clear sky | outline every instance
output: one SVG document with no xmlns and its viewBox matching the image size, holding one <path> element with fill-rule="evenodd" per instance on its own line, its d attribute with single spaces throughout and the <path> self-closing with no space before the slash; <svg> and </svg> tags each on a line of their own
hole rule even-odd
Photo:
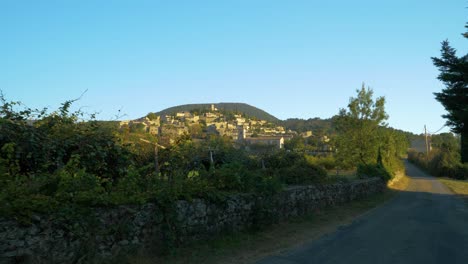
<svg viewBox="0 0 468 264">
<path fill-rule="evenodd" d="M 444 87 L 436 78 L 438 72 L 429 57 L 440 55 L 440 42 L 448 39 L 461 55 L 468 51 L 468 41 L 461 36 L 468 18 L 468 0 L 403 0 L 381 1 L 372 0 L 334 1 L 214 0 L 122 1 L 0 0 L 0 88 L 9 100 L 21 101 L 30 107 L 57 107 L 62 101 L 79 97 L 86 89 L 88 91 L 77 104 L 89 112 L 99 111 L 99 119 L 112 119 L 121 108 L 125 119 L 132 119 L 176 105 L 190 103 L 244 102 L 265 110 L 281 119 L 293 117 L 306 118 L 315 117 L 328 118 L 338 113 L 339 109 L 347 106 L 349 99 L 364 82 L 373 89 L 376 95 L 386 97 L 390 126 L 421 134 L 426 123 L 430 132 L 438 130 L 446 121 L 440 117 L 445 111 L 434 98 L 433 93 Z"/>
</svg>

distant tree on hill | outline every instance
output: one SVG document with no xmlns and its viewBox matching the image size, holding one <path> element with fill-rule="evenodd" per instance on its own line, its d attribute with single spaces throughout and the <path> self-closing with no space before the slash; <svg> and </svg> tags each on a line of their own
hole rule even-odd
<svg viewBox="0 0 468 264">
<path fill-rule="evenodd" d="M 444 106 L 448 113 L 442 116 L 447 119 L 446 124 L 451 127 L 453 132 L 460 134 L 461 138 L 461 161 L 464 163 L 468 162 L 468 53 L 461 57 L 456 57 L 456 50 L 450 46 L 449 42 L 447 40 L 442 42 L 441 54 L 441 58 L 433 57 L 432 59 L 435 66 L 439 69 L 440 73 L 438 79 L 444 83 L 445 87 L 441 92 L 435 93 L 436 100 L 440 102 Z M 463 34 L 468 39 L 468 32 Z"/>
<path fill-rule="evenodd" d="M 129 127 L 130 131 L 130 132 L 135 133 L 145 133 L 146 131 L 145 125 L 144 125 L 141 123 L 133 123 L 132 125 L 131 123 Z"/>
<path fill-rule="evenodd" d="M 286 128 L 300 133 L 308 131 L 312 131 L 314 135 L 319 135 L 330 134 L 333 132 L 332 123 L 332 119 L 327 119 L 313 118 L 305 119 L 291 118 L 282 122 L 282 125 Z"/>
<path fill-rule="evenodd" d="M 146 117 L 151 120 L 156 120 L 158 117 L 159 116 L 155 113 L 149 113 Z"/>
<path fill-rule="evenodd" d="M 200 138 L 202 135 L 203 130 L 200 124 L 195 124 L 189 127 L 189 131 L 190 135 L 194 138 Z"/>
</svg>

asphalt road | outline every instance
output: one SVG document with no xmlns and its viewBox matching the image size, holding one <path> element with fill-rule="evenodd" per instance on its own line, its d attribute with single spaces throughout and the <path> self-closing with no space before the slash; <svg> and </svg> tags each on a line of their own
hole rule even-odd
<svg viewBox="0 0 468 264">
<path fill-rule="evenodd" d="M 437 263 L 459 263 L 468 264 L 468 208 L 463 200 L 456 196 L 446 187 L 434 178 L 427 175 L 417 168 L 410 164 L 406 164 L 407 174 L 410 178 L 408 188 L 386 204 L 373 210 L 357 219 L 351 224 L 341 228 L 337 231 L 322 238 L 286 252 L 260 260 L 257 264 L 350 263 L 393 263 L 422 263 L 426 264 Z"/>
</svg>

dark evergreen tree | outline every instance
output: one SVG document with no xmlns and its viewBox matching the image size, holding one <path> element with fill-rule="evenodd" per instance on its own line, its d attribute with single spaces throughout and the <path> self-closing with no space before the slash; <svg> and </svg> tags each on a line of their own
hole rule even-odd
<svg viewBox="0 0 468 264">
<path fill-rule="evenodd" d="M 467 28 L 467 31 L 464 33 L 463 34 L 464 37 L 467 38 L 468 38 L 468 23 L 466 23 L 465 28 Z"/>
<path fill-rule="evenodd" d="M 448 120 L 446 124 L 452 128 L 453 132 L 460 134 L 461 138 L 461 160 L 463 163 L 468 162 L 468 53 L 461 57 L 457 57 L 455 49 L 451 47 L 448 41 L 442 41 L 441 56 L 440 58 L 434 57 L 432 59 L 435 66 L 439 69 L 440 73 L 438 79 L 442 81 L 446 87 L 440 92 L 434 93 L 437 100 L 444 106 L 448 113 L 442 116 Z M 468 34 L 465 32 L 464 36 L 468 39 Z"/>
</svg>

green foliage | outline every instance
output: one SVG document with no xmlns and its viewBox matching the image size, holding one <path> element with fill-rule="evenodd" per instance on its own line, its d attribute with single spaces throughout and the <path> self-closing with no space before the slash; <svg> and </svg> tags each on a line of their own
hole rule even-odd
<svg viewBox="0 0 468 264">
<path fill-rule="evenodd" d="M 405 153 L 409 145 L 409 141 L 407 135 L 403 132 L 388 128 L 385 122 L 388 116 L 385 112 L 385 100 L 382 96 L 373 101 L 373 91 L 364 87 L 357 91 L 358 95 L 350 99 L 348 110 L 341 109 L 339 115 L 335 119 L 335 125 L 337 132 L 336 145 L 337 149 L 336 160 L 340 167 L 344 168 L 357 167 L 359 175 L 371 175 L 377 173 L 383 175 L 382 177 L 387 180 L 398 171 L 403 169 L 401 158 Z"/>
<path fill-rule="evenodd" d="M 151 181 L 155 176 L 151 174 L 148 174 L 148 166 L 138 169 L 133 166 L 131 166 L 126 174 L 118 180 L 116 184 L 113 185 L 110 194 L 110 200 L 115 204 L 141 204 L 145 202 L 148 198 L 148 191 L 152 188 L 157 188 L 155 180 Z"/>
<path fill-rule="evenodd" d="M 460 139 L 451 133 L 443 133 L 441 134 L 431 136 L 432 147 L 433 147 L 428 156 L 424 153 L 419 153 L 413 150 L 408 153 L 408 160 L 413 163 L 426 170 L 434 176 L 449 177 L 459 179 L 464 179 L 468 178 L 467 163 L 463 164 L 460 161 L 460 155 L 459 151 L 460 147 Z"/>
<path fill-rule="evenodd" d="M 386 181 L 390 180 L 393 176 L 391 172 L 390 172 L 381 164 L 359 164 L 357 168 L 357 176 L 362 179 L 374 177 L 379 177 Z"/>
<path fill-rule="evenodd" d="M 325 168 L 327 170 L 331 170 L 336 168 L 336 161 L 333 155 L 325 156 L 320 156 L 316 157 L 314 156 L 306 155 L 307 162 L 314 165 Z"/>
<path fill-rule="evenodd" d="M 386 126 L 385 121 L 388 117 L 384 110 L 385 100 L 382 96 L 373 101 L 373 92 L 370 88 L 366 89 L 363 84 L 361 90 L 357 90 L 357 97 L 352 97 L 348 106 L 348 110 L 341 109 L 339 115 L 335 120 L 334 124 L 338 133 L 337 138 L 337 159 L 342 167 L 347 167 L 354 166 L 360 163 L 365 164 L 370 164 L 376 160 L 381 139 L 378 132 L 379 126 Z"/>
<path fill-rule="evenodd" d="M 15 150 L 16 144 L 12 142 L 4 144 L 0 150 L 0 173 L 9 176 L 15 175 L 19 173 L 20 169 L 19 161 L 15 158 Z"/>
<path fill-rule="evenodd" d="M 159 116 L 155 113 L 151 113 L 153 112 L 149 113 L 148 113 L 146 117 L 150 120 L 156 120 L 158 117 Z"/>
<path fill-rule="evenodd" d="M 150 201 L 157 203 L 168 209 L 176 200 L 199 198 L 218 200 L 228 193 L 253 193 L 265 195 L 272 195 L 279 192 L 285 184 L 312 184 L 325 182 L 326 170 L 334 161 L 332 157 L 313 160 L 297 152 L 267 148 L 254 152 L 248 152 L 234 145 L 230 138 L 214 136 L 203 141 L 195 140 L 188 134 L 182 135 L 172 144 L 158 150 L 159 174 L 155 170 L 155 146 L 146 142 L 157 143 L 159 139 L 137 127 L 128 126 L 120 128 L 116 122 L 97 122 L 92 115 L 89 120 L 85 120 L 85 114 L 79 111 L 73 113 L 70 109 L 74 100 L 63 103 L 59 109 L 50 113 L 26 108 L 21 110 L 21 103 L 7 103 L 2 96 L 3 104 L 0 108 L 0 176 L 0 214 L 18 217 L 26 221 L 34 212 L 59 214 L 68 220 L 90 211 L 89 209 L 96 206 L 110 206 L 124 204 L 140 204 Z M 289 146 L 302 146 L 303 138 L 297 138 Z"/>
<path fill-rule="evenodd" d="M 450 155 L 454 155 L 454 159 L 458 161 L 459 159 L 460 161 L 460 138 L 452 133 L 440 133 L 442 134 L 435 135 L 431 135 L 431 140 L 430 138 L 431 146 L 434 148 L 439 149 L 442 151 L 450 153 Z"/>
<path fill-rule="evenodd" d="M 231 163 L 223 165 L 222 167 L 217 170 L 213 178 L 216 187 L 221 190 L 237 190 L 250 191 L 248 181 L 249 176 L 251 176 L 249 172 L 246 167 L 240 163 L 236 162 L 235 163 Z"/>
<path fill-rule="evenodd" d="M 465 180 L 468 179 L 468 163 L 463 163 L 465 164 L 457 164 L 455 168 L 455 171 L 453 175 L 453 178 L 461 180 Z"/>
<path fill-rule="evenodd" d="M 142 123 L 130 123 L 129 126 L 130 132 L 135 133 L 144 133 L 146 132 L 146 128 L 144 124 Z"/>
<path fill-rule="evenodd" d="M 74 156 L 80 157 L 78 167 L 92 173 L 108 178 L 117 177 L 123 173 L 128 165 L 126 158 L 126 150 L 120 146 L 111 129 L 93 120 L 86 122 L 79 120 L 85 115 L 81 112 L 70 112 L 70 108 L 73 101 L 66 101 L 58 110 L 47 115 L 42 112 L 34 115 L 32 110 L 24 110 L 17 112 L 5 112 L 7 108 L 3 106 L 3 112 L 0 113 L 0 145 L 2 149 L 2 159 L 10 169 L 16 164 L 19 174 L 26 175 L 44 172 L 52 173 L 62 168 Z M 27 120 L 32 116 L 41 116 L 38 120 Z M 24 111 L 28 114 L 21 115 Z M 14 161 L 10 158 L 14 156 Z"/>
<path fill-rule="evenodd" d="M 93 174 L 86 173 L 85 169 L 80 169 L 76 171 L 71 171 L 64 169 L 57 173 L 58 181 L 58 188 L 55 194 L 55 197 L 58 201 L 74 203 L 84 205 L 97 205 L 104 204 L 106 192 L 103 186 L 103 179 Z"/>
<path fill-rule="evenodd" d="M 291 118 L 282 122 L 282 125 L 286 128 L 300 133 L 308 131 L 312 131 L 314 135 L 318 135 L 320 136 L 326 134 L 331 134 L 334 132 L 332 124 L 332 119 L 325 119 L 315 118 L 305 119 Z"/>
<path fill-rule="evenodd" d="M 19 220 L 23 222 L 29 222 L 30 217 L 32 212 L 37 212 L 48 213 L 58 208 L 59 203 L 52 195 L 56 188 L 54 185 L 56 185 L 55 179 L 52 179 L 43 175 L 39 175 L 33 180 L 23 177 L 18 177 L 14 178 L 9 176 L 5 177 L 5 173 L 0 179 L 0 215 L 7 215 L 14 216 Z"/>
<path fill-rule="evenodd" d="M 444 83 L 445 87 L 441 92 L 434 93 L 436 100 L 440 102 L 448 113 L 442 116 L 447 119 L 446 124 L 451 127 L 453 131 L 461 135 L 461 162 L 463 163 L 468 162 L 468 126 L 465 124 L 468 124 L 468 53 L 460 57 L 456 56 L 456 50 L 450 46 L 449 42 L 447 40 L 442 42 L 441 54 L 441 58 L 433 57 L 432 59 L 435 66 L 439 69 L 440 73 L 437 78 Z"/>
<path fill-rule="evenodd" d="M 418 166 L 426 170 L 432 175 L 440 177 L 448 177 L 458 179 L 468 179 L 468 163 L 463 164 L 459 162 L 459 153 L 455 152 L 448 152 L 447 150 L 439 149 L 435 149 L 429 153 L 429 155 L 427 158 L 425 153 L 413 151 L 408 152 L 408 160 Z"/>
<path fill-rule="evenodd" d="M 305 162 L 303 163 L 297 163 L 292 166 L 278 170 L 278 173 L 280 176 L 281 181 L 287 184 L 308 184 L 319 183 L 324 181 L 327 174 L 326 170 L 324 168 L 317 166 Z"/>
<path fill-rule="evenodd" d="M 284 144 L 284 149 L 298 152 L 296 151 L 304 151 L 306 147 L 305 144 L 305 139 L 299 136 L 296 136 L 289 140 L 287 140 Z"/>
<path fill-rule="evenodd" d="M 399 133 L 398 131 L 386 128 L 380 128 L 379 132 L 381 140 L 378 152 L 377 163 L 384 167 L 384 168 L 394 176 L 396 172 L 404 170 L 404 165 L 402 161 L 402 157 L 406 155 L 409 146 L 409 142 L 407 138 L 403 133 Z"/>
<path fill-rule="evenodd" d="M 441 56 L 440 58 L 434 57 L 432 59 L 435 66 L 439 69 L 440 73 L 438 79 L 443 82 L 446 87 L 440 93 L 435 93 L 436 99 L 445 107 L 448 112 L 449 113 L 443 116 L 448 119 L 447 124 L 453 128 L 455 132 L 460 133 L 466 130 L 463 124 L 467 122 L 468 114 L 467 106 L 468 100 L 468 94 L 467 90 L 468 80 L 468 54 L 461 57 L 457 57 L 455 49 L 451 47 L 448 41 L 442 41 Z"/>
<path fill-rule="evenodd" d="M 266 167 L 270 169 L 272 173 L 277 174 L 282 183 L 289 184 L 307 184 L 318 183 L 323 182 L 327 174 L 325 169 L 322 166 L 308 162 L 307 158 L 302 154 L 296 152 L 288 151 L 280 151 L 272 155 L 267 156 L 265 160 Z"/>
</svg>

